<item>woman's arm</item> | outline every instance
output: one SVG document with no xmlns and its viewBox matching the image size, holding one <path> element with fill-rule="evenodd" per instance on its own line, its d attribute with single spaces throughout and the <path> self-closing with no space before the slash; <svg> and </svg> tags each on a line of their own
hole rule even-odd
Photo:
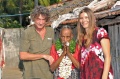
<svg viewBox="0 0 120 79">
<path fill-rule="evenodd" d="M 111 60 L 110 47 L 110 40 L 108 39 L 103 38 L 100 42 L 102 47 L 105 59 L 104 63 L 104 67 L 102 77 L 102 79 L 107 79 L 108 77 L 109 70 L 110 68 Z"/>
<path fill-rule="evenodd" d="M 61 55 L 62 56 L 58 56 L 60 57 L 50 65 L 50 70 L 53 72 L 57 67 L 58 69 L 59 65 L 63 58 L 66 54 L 66 47 L 64 47 L 63 52 Z"/>
</svg>

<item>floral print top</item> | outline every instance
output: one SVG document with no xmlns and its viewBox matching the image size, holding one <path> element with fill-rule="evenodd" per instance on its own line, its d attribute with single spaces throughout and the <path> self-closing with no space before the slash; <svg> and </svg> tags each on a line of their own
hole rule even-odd
<svg viewBox="0 0 120 79">
<path fill-rule="evenodd" d="M 80 53 L 81 51 L 81 68 L 80 66 L 81 72 L 80 76 L 81 78 L 79 79 L 101 79 L 103 71 L 104 65 L 104 57 L 102 48 L 100 43 L 101 39 L 105 38 L 108 39 L 109 39 L 107 31 L 103 28 L 99 28 L 97 27 L 94 32 L 93 35 L 93 39 L 92 44 L 88 47 L 90 48 L 86 48 L 83 43 L 83 45 L 82 45 L 81 49 Z M 113 79 L 113 74 L 112 67 L 110 67 L 108 79 Z"/>
</svg>

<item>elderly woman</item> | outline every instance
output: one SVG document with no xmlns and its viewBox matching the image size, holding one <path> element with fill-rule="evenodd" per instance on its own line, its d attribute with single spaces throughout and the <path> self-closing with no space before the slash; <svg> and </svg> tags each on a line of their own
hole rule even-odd
<svg viewBox="0 0 120 79">
<path fill-rule="evenodd" d="M 79 76 L 80 78 L 79 64 L 80 58 L 79 47 L 73 39 L 73 35 L 72 30 L 70 27 L 70 26 L 65 25 L 65 27 L 64 25 L 60 31 L 60 35 L 58 36 L 60 36 L 58 40 L 56 40 L 56 43 L 52 45 L 51 49 L 50 54 L 54 59 L 53 63 L 50 66 L 51 71 L 54 72 L 54 79 L 80 79 Z"/>
</svg>

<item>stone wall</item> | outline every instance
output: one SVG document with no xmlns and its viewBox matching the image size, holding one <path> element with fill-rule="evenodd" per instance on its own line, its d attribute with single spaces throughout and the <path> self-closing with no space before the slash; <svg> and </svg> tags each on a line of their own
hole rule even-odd
<svg viewBox="0 0 120 79">
<path fill-rule="evenodd" d="M 18 67 L 20 61 L 19 58 L 19 50 L 20 42 L 21 30 L 23 29 L 19 28 L 15 28 L 13 29 L 4 29 L 4 33 L 5 32 L 3 36 L 3 41 L 5 56 L 5 66 L 8 67 Z"/>
</svg>

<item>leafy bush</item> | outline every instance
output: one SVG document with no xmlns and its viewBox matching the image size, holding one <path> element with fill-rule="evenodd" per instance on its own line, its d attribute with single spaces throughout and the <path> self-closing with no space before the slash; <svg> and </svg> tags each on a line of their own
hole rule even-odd
<svg viewBox="0 0 120 79">
<path fill-rule="evenodd" d="M 7 18 L 3 18 L 1 19 L 0 20 L 0 27 L 5 28 L 18 28 L 22 27 L 22 24 L 21 26 L 17 20 L 12 21 L 11 19 Z"/>
</svg>

